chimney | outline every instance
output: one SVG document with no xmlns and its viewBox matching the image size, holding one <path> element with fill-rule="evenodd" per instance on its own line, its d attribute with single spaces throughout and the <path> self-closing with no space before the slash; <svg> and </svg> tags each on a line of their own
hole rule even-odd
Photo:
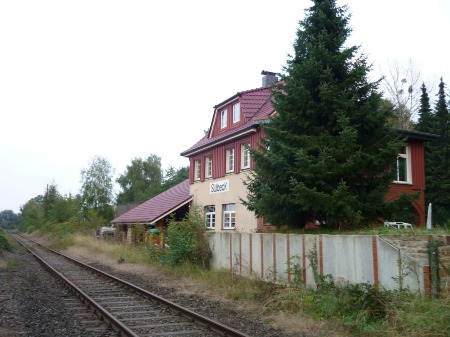
<svg viewBox="0 0 450 337">
<path fill-rule="evenodd" d="M 265 87 L 270 86 L 278 82 L 278 78 L 275 73 L 263 70 L 261 73 L 262 76 L 263 74 L 262 81 L 262 86 Z"/>
</svg>

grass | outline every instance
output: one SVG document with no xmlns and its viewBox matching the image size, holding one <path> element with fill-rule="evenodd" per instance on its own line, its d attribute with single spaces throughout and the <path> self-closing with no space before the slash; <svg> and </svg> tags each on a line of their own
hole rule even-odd
<svg viewBox="0 0 450 337">
<path fill-rule="evenodd" d="M 9 271 L 13 271 L 18 269 L 21 265 L 21 263 L 19 259 L 13 258 L 14 259 L 9 259 L 6 264 L 6 270 Z"/>
<path fill-rule="evenodd" d="M 92 238 L 80 234 L 71 235 L 71 245 L 83 247 L 94 253 L 106 255 L 121 263 L 125 262 L 133 264 L 149 264 L 149 256 L 146 247 L 142 245 L 138 246 L 135 246 L 100 240 L 95 240 Z"/>
</svg>

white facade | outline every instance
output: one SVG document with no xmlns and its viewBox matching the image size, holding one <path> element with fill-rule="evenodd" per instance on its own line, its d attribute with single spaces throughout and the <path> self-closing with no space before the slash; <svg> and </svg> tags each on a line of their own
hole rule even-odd
<svg viewBox="0 0 450 337">
<path fill-rule="evenodd" d="M 207 179 L 203 182 L 197 181 L 190 185 L 190 194 L 193 195 L 193 204 L 205 210 L 209 213 L 208 223 L 211 223 L 211 205 L 215 211 L 214 227 L 207 226 L 210 230 L 221 231 L 252 232 L 256 231 L 257 227 L 257 219 L 253 212 L 250 211 L 242 204 L 241 199 L 246 199 L 247 193 L 243 180 L 247 179 L 248 172 L 241 172 L 238 174 L 231 174 L 215 179 Z M 230 226 L 230 221 L 234 217 L 234 226 Z M 232 207 L 226 207 L 226 205 L 234 205 L 234 212 Z"/>
</svg>

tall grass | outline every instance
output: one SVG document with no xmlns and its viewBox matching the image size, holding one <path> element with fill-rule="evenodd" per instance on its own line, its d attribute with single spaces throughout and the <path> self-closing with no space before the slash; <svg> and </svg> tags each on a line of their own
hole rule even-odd
<svg viewBox="0 0 450 337">
<path fill-rule="evenodd" d="M 92 237 L 81 234 L 76 234 L 72 236 L 73 244 L 80 247 L 84 247 L 95 254 L 101 254 L 121 262 L 125 262 L 135 264 L 148 264 L 150 260 L 147 247 L 144 245 L 132 245 L 106 241 L 102 240 L 96 240 Z"/>
</svg>

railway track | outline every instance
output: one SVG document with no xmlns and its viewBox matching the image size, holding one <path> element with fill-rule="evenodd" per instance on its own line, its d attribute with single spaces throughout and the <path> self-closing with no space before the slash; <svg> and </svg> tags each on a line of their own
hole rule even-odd
<svg viewBox="0 0 450 337">
<path fill-rule="evenodd" d="M 47 248 L 32 240 L 17 234 L 11 235 L 28 249 L 39 262 L 64 284 L 78 299 L 65 299 L 66 302 L 78 311 L 76 315 L 83 317 L 92 324 L 92 330 L 112 329 L 120 336 L 140 337 L 145 336 L 202 336 L 207 337 L 212 336 L 249 337 L 249 336 L 223 324 L 187 309 L 123 280 L 92 267 L 61 253 Z M 100 319 L 100 324 L 88 316 L 93 314 Z M 79 305 L 80 300 L 84 304 L 84 308 Z"/>
</svg>

